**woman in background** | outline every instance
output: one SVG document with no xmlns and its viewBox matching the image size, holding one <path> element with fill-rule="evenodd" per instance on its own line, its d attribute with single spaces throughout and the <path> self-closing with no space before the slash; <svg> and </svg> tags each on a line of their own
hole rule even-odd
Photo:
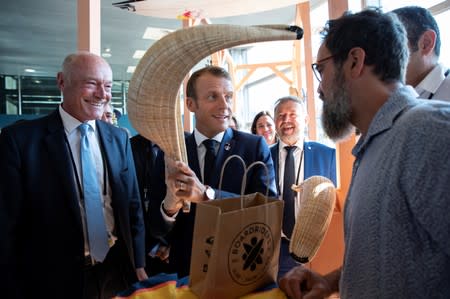
<svg viewBox="0 0 450 299">
<path fill-rule="evenodd" d="M 251 128 L 251 132 L 254 134 L 258 135 L 263 136 L 269 146 L 277 142 L 277 138 L 276 134 L 274 121 L 269 111 L 262 111 L 255 115 Z"/>
</svg>

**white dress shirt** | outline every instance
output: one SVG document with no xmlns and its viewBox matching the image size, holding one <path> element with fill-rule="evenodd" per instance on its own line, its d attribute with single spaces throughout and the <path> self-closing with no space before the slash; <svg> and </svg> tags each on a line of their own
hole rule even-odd
<svg viewBox="0 0 450 299">
<path fill-rule="evenodd" d="M 194 135 L 197 146 L 197 152 L 198 160 L 202 178 L 204 178 L 204 165 L 205 161 L 206 149 L 205 145 L 203 143 L 204 140 L 211 139 L 217 141 L 215 145 L 215 152 L 216 156 L 219 148 L 219 147 L 224 135 L 224 131 L 218 134 L 212 138 L 209 138 L 205 136 L 197 130 L 194 130 Z"/>
<path fill-rule="evenodd" d="M 303 148 L 304 144 L 303 140 L 299 140 L 293 145 L 298 147 L 294 150 L 295 172 L 295 184 L 300 184 L 304 179 L 304 153 Z M 278 174 L 279 180 L 280 200 L 282 200 L 282 194 L 284 178 L 285 158 L 286 160 L 287 152 L 284 147 L 289 145 L 284 143 L 281 139 L 279 142 L 278 165 L 278 169 L 279 173 Z M 301 194 L 297 193 L 295 204 L 295 211 L 294 215 L 297 215 L 300 207 L 300 195 Z"/>
<path fill-rule="evenodd" d="M 418 94 L 420 98 L 428 99 L 434 95 L 438 89 L 445 79 L 445 73 L 448 69 L 442 65 L 438 63 L 432 70 L 415 88 L 415 89 Z"/>
</svg>

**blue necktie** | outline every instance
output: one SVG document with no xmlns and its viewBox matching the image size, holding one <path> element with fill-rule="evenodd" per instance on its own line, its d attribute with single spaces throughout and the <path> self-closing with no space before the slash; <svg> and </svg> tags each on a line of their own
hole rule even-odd
<svg viewBox="0 0 450 299">
<path fill-rule="evenodd" d="M 212 178 L 212 174 L 214 169 L 215 159 L 215 145 L 216 141 L 212 139 L 207 139 L 203 141 L 203 143 L 206 149 L 206 151 L 204 163 L 204 173 L 203 183 L 206 185 L 211 185 Z"/>
<path fill-rule="evenodd" d="M 80 142 L 80 154 L 82 174 L 83 192 L 84 203 L 86 218 L 90 253 L 95 261 L 103 261 L 109 249 L 108 236 L 104 218 L 101 196 L 97 174 L 92 155 L 87 134 L 90 127 L 87 123 L 82 123 L 79 127 L 81 137 Z"/>
<path fill-rule="evenodd" d="M 284 168 L 285 166 L 284 172 L 283 191 L 282 195 L 284 202 L 283 228 L 283 231 L 286 237 L 290 239 L 295 222 L 295 193 L 291 187 L 295 182 L 295 162 L 293 154 L 297 146 L 285 146 L 287 153 Z"/>
</svg>

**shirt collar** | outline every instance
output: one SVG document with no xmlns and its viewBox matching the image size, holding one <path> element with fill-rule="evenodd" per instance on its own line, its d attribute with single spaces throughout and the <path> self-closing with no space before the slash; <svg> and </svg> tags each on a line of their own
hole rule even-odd
<svg viewBox="0 0 450 299">
<path fill-rule="evenodd" d="M 225 131 L 221 132 L 213 137 L 211 138 L 206 137 L 206 136 L 201 133 L 196 129 L 194 131 L 194 135 L 197 146 L 198 147 L 202 144 L 204 140 L 208 139 L 212 139 L 216 141 L 220 144 L 223 138 Z"/>
<path fill-rule="evenodd" d="M 304 141 L 302 140 L 297 140 L 297 142 L 292 146 L 297 146 L 297 150 L 298 149 L 302 150 L 303 149 Z M 289 146 L 289 145 L 285 143 L 280 139 L 279 142 L 279 151 L 284 150 L 285 146 Z"/>
<path fill-rule="evenodd" d="M 369 126 L 367 134 L 365 136 L 361 136 L 352 151 L 352 154 L 356 157 L 366 146 L 373 137 L 384 131 L 388 130 L 392 127 L 398 116 L 401 113 L 406 109 L 418 101 L 414 90 L 410 85 L 400 87 L 393 92 L 385 103 L 382 105 L 373 118 Z"/>
<path fill-rule="evenodd" d="M 446 69 L 443 65 L 439 64 L 437 64 L 431 71 L 415 88 L 415 89 L 419 95 L 422 91 L 426 91 L 433 94 L 436 92 L 439 87 L 441 83 L 445 78 L 445 73 Z"/>
<path fill-rule="evenodd" d="M 81 122 L 68 113 L 63 109 L 62 105 L 59 105 L 59 111 L 63 124 L 66 134 L 69 135 L 75 130 L 76 130 L 81 123 Z M 96 124 L 95 120 L 91 120 L 87 122 L 92 128 L 95 133 L 96 128 Z"/>
</svg>

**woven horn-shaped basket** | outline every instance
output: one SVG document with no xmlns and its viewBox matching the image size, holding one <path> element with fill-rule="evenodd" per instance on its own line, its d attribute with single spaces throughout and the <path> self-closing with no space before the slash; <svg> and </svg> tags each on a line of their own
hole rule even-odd
<svg viewBox="0 0 450 299">
<path fill-rule="evenodd" d="M 329 179 L 321 176 L 313 176 L 300 183 L 300 209 L 297 216 L 295 225 L 292 234 L 289 250 L 292 257 L 299 262 L 304 263 L 310 262 L 314 257 L 318 250 L 324 238 L 329 226 L 333 213 L 336 197 L 335 187 Z"/>
<path fill-rule="evenodd" d="M 157 144 L 167 155 L 176 160 L 187 162 L 187 158 L 180 112 L 180 102 L 177 96 L 182 81 L 192 68 L 205 57 L 220 50 L 243 44 L 266 41 L 302 39 L 303 30 L 297 26 L 279 25 L 247 26 L 211 24 L 181 29 L 165 36 L 150 47 L 137 66 L 129 86 L 127 107 L 130 121 L 134 128 L 143 136 Z"/>
</svg>

